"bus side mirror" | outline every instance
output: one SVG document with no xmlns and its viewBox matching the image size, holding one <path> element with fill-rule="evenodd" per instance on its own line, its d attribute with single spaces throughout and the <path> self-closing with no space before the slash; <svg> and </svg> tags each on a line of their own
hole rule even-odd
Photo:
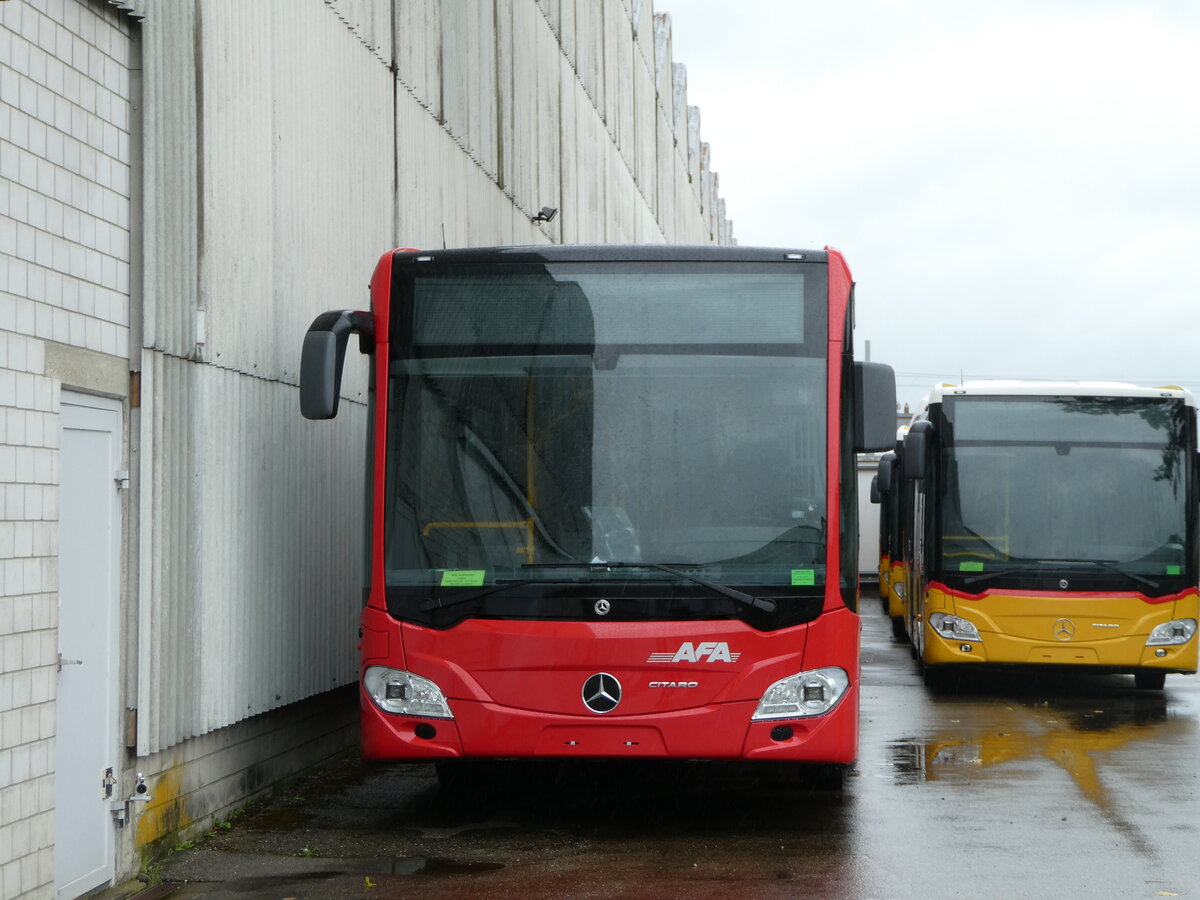
<svg viewBox="0 0 1200 900">
<path fill-rule="evenodd" d="M 932 422 L 922 421 L 913 424 L 904 440 L 903 461 L 903 473 L 906 478 L 919 480 L 923 479 L 925 474 L 928 445 L 933 429 Z"/>
<path fill-rule="evenodd" d="M 882 496 L 879 486 L 879 477 L 878 474 L 872 477 L 870 485 L 870 502 L 873 504 L 877 504 L 881 503 Z"/>
<path fill-rule="evenodd" d="M 853 370 L 854 386 L 854 398 L 856 417 L 854 427 L 855 451 L 860 452 L 877 452 L 894 448 L 896 421 L 895 417 L 896 401 L 895 375 L 891 367 L 884 364 L 865 362 L 855 362 Z"/>
<path fill-rule="evenodd" d="M 370 313 L 344 310 L 323 313 L 313 320 L 303 340 L 300 370 L 300 401 L 302 416 L 311 419 L 331 419 L 337 414 L 345 353 L 350 333 L 358 333 L 365 353 L 373 339 L 373 318 Z"/>
<path fill-rule="evenodd" d="M 894 452 L 888 452 L 880 459 L 876 479 L 878 492 L 882 495 L 887 495 L 892 493 L 894 482 L 894 476 L 897 458 Z"/>
</svg>

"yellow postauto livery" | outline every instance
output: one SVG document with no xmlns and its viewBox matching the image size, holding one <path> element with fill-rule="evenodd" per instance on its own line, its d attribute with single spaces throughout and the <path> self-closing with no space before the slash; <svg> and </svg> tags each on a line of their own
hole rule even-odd
<svg viewBox="0 0 1200 900">
<path fill-rule="evenodd" d="M 876 481 L 880 515 L 879 537 L 880 541 L 880 594 L 885 614 L 889 617 L 894 637 L 902 640 L 907 638 L 904 625 L 906 606 L 906 573 L 904 555 L 903 530 L 907 515 L 904 503 L 906 495 L 901 489 L 897 473 L 903 449 L 903 441 L 908 426 L 904 426 L 897 430 L 896 450 L 884 454 L 880 461 Z"/>
<path fill-rule="evenodd" d="M 1167 673 L 1194 674 L 1197 668 L 1198 570 L 1196 405 L 1188 390 L 1105 383 L 988 382 L 937 386 L 904 440 L 903 472 L 912 496 L 912 541 L 907 562 L 908 630 L 928 676 L 949 665 L 1010 664 L 1086 666 L 1133 674 L 1138 688 L 1162 689 Z"/>
</svg>

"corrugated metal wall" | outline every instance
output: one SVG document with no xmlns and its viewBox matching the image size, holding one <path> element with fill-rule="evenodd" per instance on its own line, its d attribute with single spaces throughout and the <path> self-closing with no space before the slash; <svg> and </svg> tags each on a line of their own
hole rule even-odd
<svg viewBox="0 0 1200 900">
<path fill-rule="evenodd" d="M 704 165 L 697 113 L 687 105 L 685 72 L 671 58 L 669 19 L 642 0 L 201 0 L 193 5 L 123 0 L 145 19 L 145 283 L 139 449 L 138 750 L 144 754 L 350 681 L 355 677 L 354 632 L 360 600 L 365 365 L 349 354 L 342 416 L 331 424 L 301 420 L 295 386 L 300 342 L 309 320 L 323 309 L 365 305 L 367 280 L 378 254 L 394 246 L 432 247 L 557 242 L 702 242 L 731 240 L 715 181 Z M 552 224 L 530 221 L 543 205 L 560 209 Z"/>
<path fill-rule="evenodd" d="M 150 602 L 143 607 L 138 702 L 146 747 L 158 748 L 351 681 L 357 672 L 353 652 L 359 589 L 364 412 L 360 405 L 347 404 L 337 427 L 317 428 L 299 418 L 292 386 L 156 352 L 145 353 L 142 385 L 156 397 L 147 427 L 154 452 L 143 455 L 142 521 L 147 576 L 142 589 Z"/>
</svg>

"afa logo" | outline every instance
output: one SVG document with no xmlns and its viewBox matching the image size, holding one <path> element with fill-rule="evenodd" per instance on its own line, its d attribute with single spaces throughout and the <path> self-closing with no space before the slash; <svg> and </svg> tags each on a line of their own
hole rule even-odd
<svg viewBox="0 0 1200 900">
<path fill-rule="evenodd" d="M 690 642 L 683 642 L 676 651 L 650 653 L 646 663 L 655 663 L 706 662 L 710 663 L 721 662 L 733 663 L 740 659 L 740 653 L 730 651 L 728 642 L 701 642 L 697 644 Z"/>
</svg>

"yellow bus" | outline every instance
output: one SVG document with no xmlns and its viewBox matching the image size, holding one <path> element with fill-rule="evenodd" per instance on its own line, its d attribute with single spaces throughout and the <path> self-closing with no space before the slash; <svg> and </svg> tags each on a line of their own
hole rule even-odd
<svg viewBox="0 0 1200 900">
<path fill-rule="evenodd" d="M 1116 383 L 985 381 L 935 387 L 905 438 L 901 468 L 911 488 L 911 540 L 906 555 L 907 627 L 918 663 L 929 682 L 952 667 L 1006 664 L 1085 667 L 1133 675 L 1138 689 L 1162 689 L 1168 673 L 1194 674 L 1197 669 L 1198 568 L 1196 404 L 1190 392 L 1176 387 L 1148 388 Z"/>
<path fill-rule="evenodd" d="M 905 627 L 905 569 L 903 552 L 904 493 L 901 489 L 898 466 L 907 426 L 898 429 L 896 449 L 883 455 L 880 460 L 875 484 L 880 508 L 879 542 L 880 546 L 880 595 L 884 612 L 889 617 L 894 638 L 903 641 L 908 639 Z"/>
</svg>

